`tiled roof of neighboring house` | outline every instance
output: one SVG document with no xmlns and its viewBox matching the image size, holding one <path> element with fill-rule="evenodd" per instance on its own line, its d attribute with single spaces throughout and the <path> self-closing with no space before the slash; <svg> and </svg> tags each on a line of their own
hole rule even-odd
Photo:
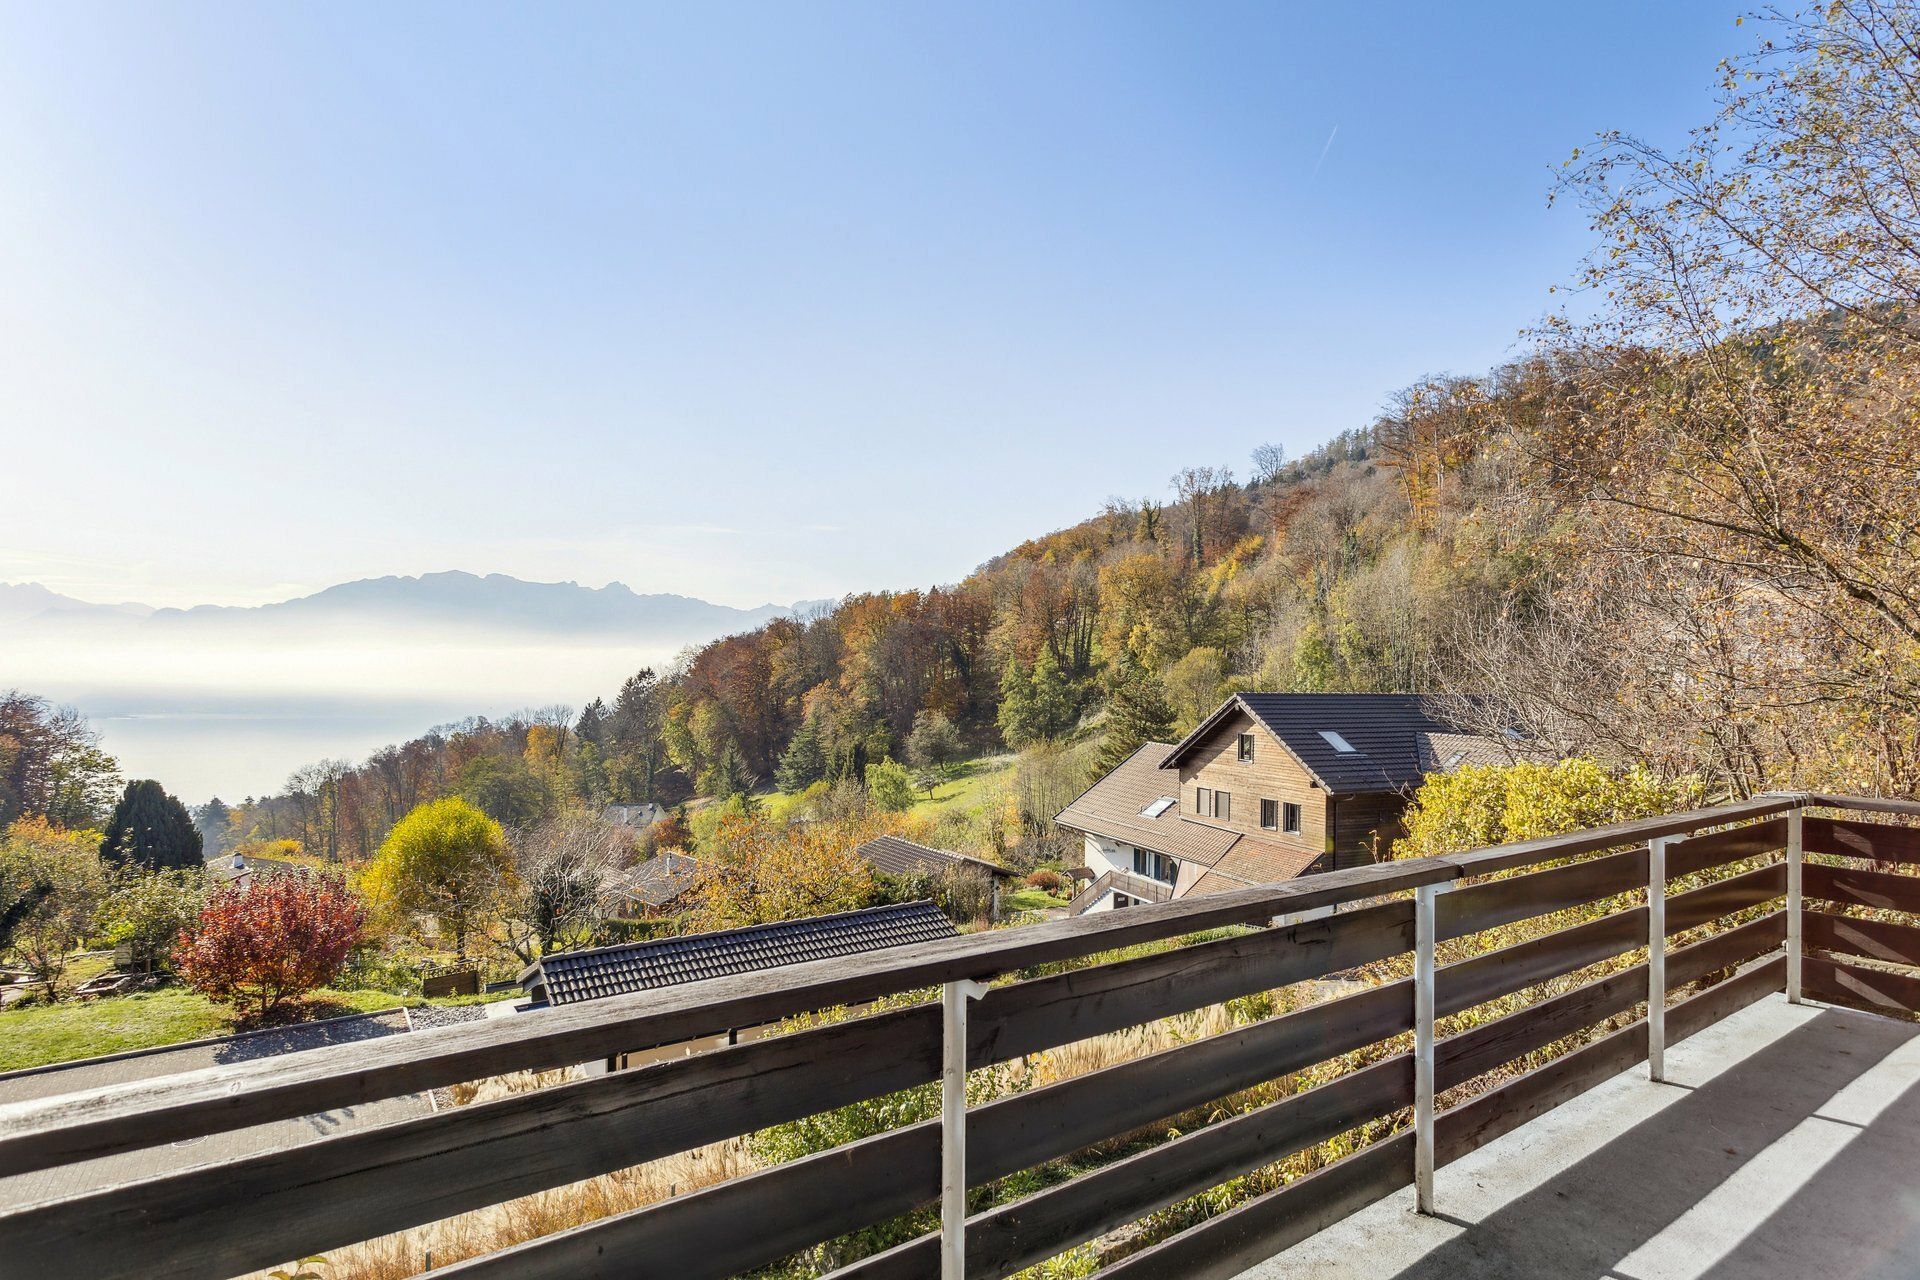
<svg viewBox="0 0 1920 1280">
<path fill-rule="evenodd" d="M 1421 761 L 1425 772 L 1442 773 L 1466 766 L 1512 763 L 1516 753 L 1504 745 L 1481 735 L 1450 732 L 1425 732 L 1418 735 Z"/>
<path fill-rule="evenodd" d="M 1428 698 L 1405 694 L 1295 694 L 1241 693 L 1234 695 L 1161 759 L 1171 767 L 1214 732 L 1222 718 L 1242 709 L 1275 736 L 1332 795 L 1392 791 L 1417 785 L 1428 770 L 1429 735 L 1440 735 L 1451 741 L 1473 737 L 1444 722 Z M 1486 739 L 1473 738 L 1486 749 L 1498 749 Z"/>
<path fill-rule="evenodd" d="M 889 833 L 857 846 L 855 853 L 884 875 L 899 875 L 924 873 L 937 875 L 958 867 L 969 867 L 1000 877 L 1012 877 L 1016 872 L 983 859 L 923 845 Z"/>
<path fill-rule="evenodd" d="M 1149 742 L 1093 784 L 1055 817 L 1058 825 L 1208 866 L 1215 865 L 1239 837 L 1235 832 L 1181 818 L 1179 802 L 1179 779 L 1176 773 L 1159 769 L 1159 762 L 1172 748 L 1169 744 Z M 1144 812 L 1163 799 L 1172 801 L 1156 817 L 1147 817 Z"/>
<path fill-rule="evenodd" d="M 1249 887 L 1249 882 L 1221 873 L 1216 870 L 1208 870 L 1195 882 L 1184 896 L 1189 897 Z"/>
<path fill-rule="evenodd" d="M 1291 879 L 1305 872 L 1321 855 L 1316 851 L 1285 846 L 1272 841 L 1247 836 L 1239 840 L 1208 874 L 1223 874 L 1251 884 L 1272 883 Z"/>
<path fill-rule="evenodd" d="M 711 978 L 955 937 L 956 928 L 932 901 L 917 901 L 837 914 L 546 956 L 520 974 L 520 984 L 556 1005 L 666 987 Z"/>
<path fill-rule="evenodd" d="M 621 874 L 612 889 L 615 895 L 646 907 L 657 908 L 669 905 L 691 888 L 697 878 L 700 867 L 699 862 L 683 853 L 666 851 L 638 864 Z"/>
<path fill-rule="evenodd" d="M 1160 769 L 1159 762 L 1173 748 L 1168 744 L 1150 742 L 1083 793 L 1055 818 L 1059 825 L 1239 876 L 1252 884 L 1292 878 L 1313 862 L 1318 854 L 1275 841 L 1210 825 L 1182 816 L 1178 802 L 1179 780 L 1176 773 Z M 1144 816 L 1161 798 L 1173 801 L 1154 817 Z"/>
<path fill-rule="evenodd" d="M 649 826 L 661 817 L 661 810 L 653 803 L 617 803 L 607 805 L 602 814 L 602 821 L 610 825 Z"/>
</svg>

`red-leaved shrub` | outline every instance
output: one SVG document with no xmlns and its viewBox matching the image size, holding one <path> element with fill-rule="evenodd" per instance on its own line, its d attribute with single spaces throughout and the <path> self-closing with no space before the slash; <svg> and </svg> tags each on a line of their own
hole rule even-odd
<svg viewBox="0 0 1920 1280">
<path fill-rule="evenodd" d="M 183 931 L 173 954 L 177 972 L 194 988 L 214 1000 L 231 1005 L 241 1019 L 265 1021 L 312 990 L 323 987 L 336 976 L 360 934 L 364 916 L 362 906 L 340 881 L 301 868 L 257 879 L 245 889 L 229 885 L 215 891 L 193 925 Z"/>
<path fill-rule="evenodd" d="M 1057 894 L 1066 886 L 1067 880 L 1060 872 L 1051 868 L 1040 868 L 1028 874 L 1024 882 L 1030 887 Z"/>
</svg>

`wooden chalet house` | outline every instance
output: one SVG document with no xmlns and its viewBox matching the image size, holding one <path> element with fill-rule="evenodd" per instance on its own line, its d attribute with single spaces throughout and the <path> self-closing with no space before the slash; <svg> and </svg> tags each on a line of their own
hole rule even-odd
<svg viewBox="0 0 1920 1280">
<path fill-rule="evenodd" d="M 1416 695 L 1236 693 L 1178 744 L 1147 743 L 1057 814 L 1056 824 L 1084 836 L 1088 882 L 1074 901 L 1072 914 L 1165 901 L 1372 863 L 1401 832 L 1400 815 L 1425 775 L 1471 763 L 1504 762 L 1511 758 L 1503 744 L 1457 730 L 1440 719 L 1428 700 Z"/>
</svg>

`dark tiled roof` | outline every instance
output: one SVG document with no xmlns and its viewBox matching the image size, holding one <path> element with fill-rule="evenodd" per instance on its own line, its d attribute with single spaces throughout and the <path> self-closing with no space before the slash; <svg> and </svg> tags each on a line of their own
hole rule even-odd
<svg viewBox="0 0 1920 1280">
<path fill-rule="evenodd" d="M 1450 732 L 1428 732 L 1418 735 L 1422 765 L 1427 772 L 1449 772 L 1454 769 L 1469 766 L 1512 763 L 1516 756 L 1527 754 L 1489 738 L 1474 734 Z"/>
<path fill-rule="evenodd" d="M 698 875 L 700 864 L 694 859 L 682 853 L 667 851 L 634 866 L 621 877 L 614 890 L 617 895 L 647 907 L 662 907 L 671 903 L 692 887 Z"/>
<path fill-rule="evenodd" d="M 547 956 L 521 973 L 519 981 L 530 990 L 544 985 L 547 1000 L 556 1005 L 671 986 L 717 977 L 955 937 L 955 927 L 932 901 L 918 901 L 831 915 Z"/>
<path fill-rule="evenodd" d="M 662 812 L 659 806 L 648 802 L 635 803 L 616 803 L 607 805 L 602 814 L 602 821 L 609 824 L 641 827 L 650 825 L 659 819 Z"/>
<path fill-rule="evenodd" d="M 882 835 L 858 847 L 855 852 L 880 872 L 887 875 L 929 874 L 938 875 L 957 867 L 970 867 L 996 876 L 1009 877 L 1016 874 L 1009 869 L 982 859 L 920 844 L 895 835 Z"/>
<path fill-rule="evenodd" d="M 1470 737 L 1440 719 L 1426 697 L 1404 694 L 1293 694 L 1238 693 L 1164 756 L 1163 763 L 1170 767 L 1210 735 L 1224 716 L 1243 709 L 1287 747 L 1331 794 L 1393 791 L 1416 785 L 1433 766 L 1429 735 L 1441 735 L 1454 742 Z M 1336 733 L 1355 749 L 1342 753 L 1322 734 L 1328 731 Z M 1483 739 L 1474 739 L 1485 747 L 1492 747 Z"/>
</svg>

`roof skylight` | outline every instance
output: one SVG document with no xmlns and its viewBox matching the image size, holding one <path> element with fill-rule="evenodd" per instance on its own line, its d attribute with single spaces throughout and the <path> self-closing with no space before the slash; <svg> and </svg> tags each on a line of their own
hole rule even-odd
<svg viewBox="0 0 1920 1280">
<path fill-rule="evenodd" d="M 1356 753 L 1357 749 L 1342 736 L 1338 733 L 1330 730 L 1319 730 L 1319 734 L 1336 751 L 1342 753 Z"/>
<path fill-rule="evenodd" d="M 1148 818 L 1157 818 L 1166 812 L 1178 802 L 1176 797 L 1159 797 L 1141 811 L 1141 815 Z"/>
</svg>

